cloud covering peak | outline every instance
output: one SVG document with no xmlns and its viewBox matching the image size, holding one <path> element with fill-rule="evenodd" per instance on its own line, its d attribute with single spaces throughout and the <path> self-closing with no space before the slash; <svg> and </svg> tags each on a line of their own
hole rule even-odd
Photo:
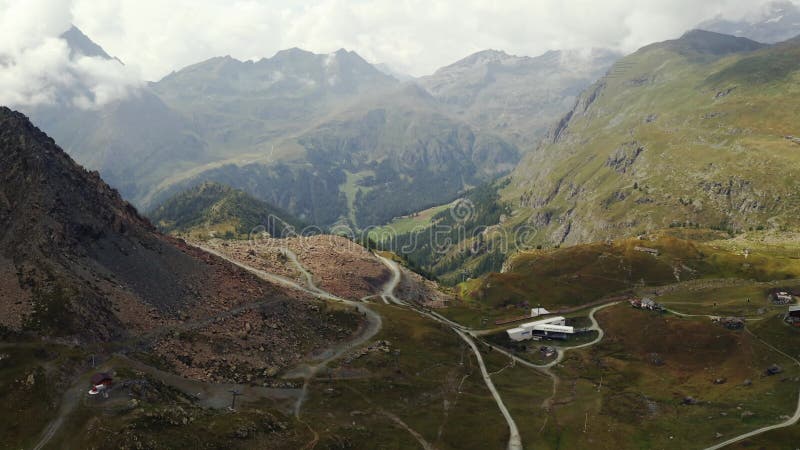
<svg viewBox="0 0 800 450">
<path fill-rule="evenodd" d="M 0 0 L 0 104 L 18 107 L 30 107 L 46 104 L 62 104 L 86 109 L 95 108 L 130 95 L 143 84 L 141 76 L 135 68 L 122 65 L 120 61 L 95 54 L 87 55 L 79 48 L 71 48 L 63 34 L 71 28 L 73 19 L 71 2 L 36 0 L 19 1 L 9 0 Z"/>
<path fill-rule="evenodd" d="M 231 55 L 241 60 L 258 60 L 287 48 L 298 47 L 317 53 L 329 53 L 341 47 L 353 50 L 371 62 L 385 63 L 401 72 L 421 76 L 481 50 L 495 48 L 517 55 L 537 56 L 549 50 L 604 48 L 625 53 L 654 42 L 676 38 L 707 19 L 754 20 L 772 12 L 772 0 L 506 0 L 497 3 L 481 0 L 173 0 L 0 0 L 0 104 L 29 105 L 62 102 L 90 109 L 134 93 L 144 79 L 156 81 L 173 71 L 219 55 Z M 128 65 L 97 55 L 71 51 L 61 36 L 73 23 Z M 798 5 L 799 0 L 780 0 L 779 5 Z"/>
</svg>

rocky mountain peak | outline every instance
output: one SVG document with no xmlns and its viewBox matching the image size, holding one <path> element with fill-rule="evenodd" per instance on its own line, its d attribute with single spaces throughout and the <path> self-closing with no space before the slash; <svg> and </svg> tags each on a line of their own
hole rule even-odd
<svg viewBox="0 0 800 450">
<path fill-rule="evenodd" d="M 508 54 L 502 50 L 486 49 L 472 54 L 452 64 L 437 70 L 435 74 L 439 74 L 456 69 L 465 69 L 479 67 L 517 57 Z"/>
<path fill-rule="evenodd" d="M 119 61 L 119 59 L 111 56 L 99 45 L 93 41 L 78 28 L 73 25 L 65 32 L 59 36 L 66 41 L 70 50 L 72 56 L 78 54 L 89 57 L 97 57 L 109 60 L 113 59 Z"/>
</svg>

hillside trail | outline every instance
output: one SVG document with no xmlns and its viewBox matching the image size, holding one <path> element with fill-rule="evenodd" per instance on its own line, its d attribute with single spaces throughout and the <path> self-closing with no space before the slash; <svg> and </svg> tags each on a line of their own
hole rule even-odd
<svg viewBox="0 0 800 450">
<path fill-rule="evenodd" d="M 704 318 L 713 319 L 721 317 L 720 315 L 698 314 L 689 314 L 680 312 L 669 308 L 665 308 L 664 311 L 675 315 L 680 317 L 689 318 Z M 759 321 L 765 319 L 762 317 L 752 317 L 748 318 L 746 317 L 742 320 L 749 321 Z"/>
<path fill-rule="evenodd" d="M 313 274 L 299 261 L 297 254 L 287 247 L 280 247 L 279 250 L 282 254 L 286 256 L 304 277 L 306 281 L 306 287 L 312 291 L 322 295 L 332 295 L 315 285 Z"/>
<path fill-rule="evenodd" d="M 466 342 L 475 354 L 486 384 L 507 422 L 510 430 L 510 436 L 508 446 L 509 450 L 522 450 L 521 436 L 514 421 L 493 383 L 475 343 L 468 335 L 475 332 L 432 311 L 427 311 L 416 308 L 401 300 L 394 293 L 401 279 L 401 273 L 397 263 L 377 254 L 375 256 L 391 270 L 392 276 L 384 286 L 381 298 L 399 306 L 406 306 L 431 319 L 449 326 Z M 576 346 L 559 349 L 556 359 L 546 364 L 538 365 L 522 359 L 499 347 L 489 344 L 494 349 L 523 365 L 541 371 L 553 379 L 553 394 L 543 402 L 543 407 L 550 409 L 561 379 L 550 369 L 563 361 L 566 352 L 592 346 L 604 339 L 604 331 L 595 318 L 596 312 L 619 303 L 619 301 L 593 307 L 589 313 L 591 325 L 587 330 L 599 332 L 596 338 L 589 342 Z M 313 277 L 302 265 L 291 251 L 287 252 L 287 256 L 306 277 L 308 287 L 303 287 L 292 281 L 280 276 L 272 274 L 239 263 L 213 251 L 209 251 L 259 276 L 264 275 L 262 278 L 324 298 L 355 304 L 355 302 L 342 299 L 318 288 L 313 282 Z M 800 393 L 797 407 L 793 416 L 781 423 L 763 427 L 730 439 L 704 450 L 716 450 L 772 430 L 788 427 L 800 423 Z M 342 354 L 345 350 L 340 352 L 335 351 L 327 358 L 313 367 L 311 377 L 326 364 Z M 700 317 L 711 318 L 715 316 L 699 314 L 687 314 L 672 310 L 667 311 L 680 317 L 693 318 Z M 307 395 L 307 382 L 296 406 L 295 413 L 299 417 L 300 408 Z M 769 347 L 790 359 L 800 367 L 800 361 L 788 355 L 753 335 L 757 339 Z M 351 348 L 366 342 L 369 337 L 357 344 L 350 342 Z M 371 311 L 361 304 L 365 311 Z"/>
<path fill-rule="evenodd" d="M 509 440 L 507 446 L 508 450 L 523 450 L 521 438 L 518 428 L 511 414 L 505 405 L 491 378 L 478 348 L 471 337 L 467 334 L 468 330 L 462 326 L 431 312 L 413 306 L 399 299 L 394 293 L 402 277 L 399 265 L 394 261 L 377 254 L 376 255 L 390 270 L 393 276 L 385 285 L 382 297 L 400 306 L 404 306 L 416 312 L 437 322 L 447 325 L 467 344 L 475 356 L 483 377 L 484 382 L 505 419 L 509 429 Z"/>
<path fill-rule="evenodd" d="M 295 281 L 280 275 L 277 275 L 242 263 L 233 259 L 222 253 L 208 247 L 197 244 L 193 244 L 198 248 L 210 254 L 214 255 L 227 261 L 242 269 L 247 271 L 266 281 L 286 287 L 290 289 L 301 291 L 316 297 L 342 302 L 348 302 L 350 301 L 320 290 L 313 290 L 299 284 Z"/>
<path fill-rule="evenodd" d="M 56 417 L 50 421 L 43 431 L 39 440 L 32 450 L 41 450 L 51 441 L 63 424 L 64 420 L 69 416 L 78 405 L 85 394 L 85 389 L 88 384 L 86 380 L 88 373 L 79 376 L 77 381 L 63 394 Z"/>
</svg>

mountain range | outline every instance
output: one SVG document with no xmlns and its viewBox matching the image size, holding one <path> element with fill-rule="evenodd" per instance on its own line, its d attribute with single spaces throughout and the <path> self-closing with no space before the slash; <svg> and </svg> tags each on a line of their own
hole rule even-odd
<svg viewBox="0 0 800 450">
<path fill-rule="evenodd" d="M 325 226 L 343 222 L 358 228 L 384 223 L 398 216 L 451 200 L 468 189 L 511 171 L 523 153 L 543 134 L 546 122 L 568 110 L 576 94 L 604 71 L 616 56 L 611 52 L 552 52 L 537 58 L 518 57 L 487 51 L 469 57 L 420 80 L 401 81 L 347 50 L 321 55 L 294 48 L 257 61 L 239 61 L 230 57 L 214 58 L 186 67 L 140 89 L 136 95 L 94 110 L 82 110 L 63 103 L 25 111 L 83 165 L 96 169 L 137 206 L 150 209 L 175 193 L 209 180 L 227 184 L 283 209 L 309 223 Z M 111 57 L 74 27 L 63 38 L 78 51 L 107 59 Z M 394 193 L 387 203 L 386 192 Z"/>
<path fill-rule="evenodd" d="M 419 79 L 419 83 L 457 116 L 480 129 L 499 134 L 507 138 L 523 149 L 535 147 L 551 125 L 554 117 L 558 117 L 573 104 L 580 92 L 604 74 L 612 64 L 623 55 L 616 52 L 602 49 L 593 49 L 586 51 L 550 51 L 538 57 L 516 56 L 497 50 L 488 50 L 476 53 L 438 70 L 433 74 Z"/>
<path fill-rule="evenodd" d="M 795 195 L 799 186 L 791 170 L 800 162 L 797 143 L 789 136 L 796 134 L 796 110 L 775 106 L 796 104 L 800 41 L 794 39 L 771 47 L 748 39 L 694 30 L 679 39 L 647 46 L 617 63 L 606 76 L 581 95 L 580 100 L 551 133 L 548 145 L 526 155 L 514 172 L 504 197 L 515 206 L 516 221 L 523 221 L 537 228 L 539 243 L 561 244 L 582 242 L 639 233 L 676 224 L 688 224 L 734 230 L 762 227 L 777 228 L 790 226 L 800 210 L 800 204 Z"/>
<path fill-rule="evenodd" d="M 732 233 L 754 230 L 793 230 L 800 206 L 796 193 L 800 187 L 793 173 L 800 163 L 796 108 L 800 70 L 800 41 L 796 38 L 773 45 L 707 31 L 694 30 L 677 39 L 649 45 L 615 63 L 605 76 L 581 93 L 570 111 L 554 123 L 540 146 L 528 152 L 508 177 L 464 198 L 475 206 L 473 217 L 463 226 L 476 227 L 484 231 L 460 236 L 463 241 L 443 254 L 426 247 L 417 247 L 410 255 L 421 268 L 453 284 L 468 275 L 501 270 L 509 252 L 539 247 L 549 248 L 640 235 L 669 227 L 716 229 Z M 385 245 L 405 244 L 425 240 L 417 236 L 403 235 Z M 480 211 L 499 211 L 503 214 L 484 214 Z M 435 233 L 435 226 L 421 233 Z"/>
<path fill-rule="evenodd" d="M 123 352 L 145 352 L 163 367 L 188 378 L 269 382 L 279 372 L 339 340 L 349 338 L 362 324 L 361 316 L 344 310 L 330 314 L 315 296 L 282 284 L 269 282 L 240 267 L 178 239 L 161 234 L 95 172 L 85 171 L 21 114 L 0 107 L 0 162 L 4 170 L 0 174 L 0 292 L 0 334 L 10 339 L 48 339 L 108 349 L 109 345 Z"/>
<path fill-rule="evenodd" d="M 78 160 L 97 168 L 137 204 L 152 210 L 162 202 L 207 181 L 233 187 L 304 222 L 324 226 L 343 224 L 358 228 L 387 223 L 394 218 L 449 202 L 473 188 L 511 173 L 497 194 L 502 206 L 482 209 L 501 212 L 505 229 L 528 227 L 536 232 L 527 245 L 564 245 L 687 224 L 733 230 L 785 226 L 794 209 L 791 176 L 786 172 L 776 184 L 765 173 L 768 167 L 780 172 L 793 157 L 792 116 L 758 116 L 745 106 L 790 102 L 795 40 L 774 45 L 697 29 L 676 40 L 652 44 L 624 58 L 607 50 L 549 52 L 536 58 L 512 56 L 497 50 L 480 51 L 423 78 L 402 82 L 352 52 L 341 50 L 324 56 L 294 48 L 255 62 L 218 57 L 187 67 L 143 88 L 139 95 L 99 110 L 66 114 L 63 108 L 35 112 L 43 124 L 61 139 Z M 443 269 L 426 268 L 439 275 L 476 258 L 462 252 L 438 262 Z M 759 32 L 772 29 L 779 20 L 751 21 Z M 498 269 L 503 259 L 496 254 L 479 270 Z M 771 9 L 792 16 L 789 4 Z"/>
</svg>

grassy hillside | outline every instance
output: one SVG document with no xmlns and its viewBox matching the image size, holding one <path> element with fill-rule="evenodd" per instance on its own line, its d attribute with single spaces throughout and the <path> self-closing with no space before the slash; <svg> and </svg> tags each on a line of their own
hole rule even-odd
<svg viewBox="0 0 800 450">
<path fill-rule="evenodd" d="M 507 263 L 506 272 L 493 273 L 461 285 L 462 295 L 468 304 L 488 312 L 510 309 L 523 312 L 532 306 L 541 306 L 552 309 L 584 305 L 604 298 L 636 291 L 642 294 L 642 289 L 679 283 L 699 282 L 688 291 L 665 297 L 664 301 L 687 301 L 704 296 L 709 299 L 724 300 L 737 297 L 740 291 L 745 292 L 740 301 L 744 305 L 745 296 L 760 300 L 766 298 L 767 287 L 753 286 L 753 283 L 777 280 L 787 280 L 800 277 L 800 260 L 794 257 L 754 251 L 748 254 L 726 250 L 715 243 L 704 243 L 672 237 L 665 233 L 645 240 L 633 239 L 585 244 L 550 250 L 537 250 L 519 253 Z M 713 286 L 705 290 L 702 280 L 743 280 L 746 285 L 726 292 Z M 657 255 L 641 251 L 641 247 L 659 251 Z M 700 308 L 702 313 L 712 313 L 710 300 L 707 309 Z"/>
<path fill-rule="evenodd" d="M 266 231 L 275 236 L 281 236 L 293 229 L 299 233 L 303 227 L 302 223 L 287 213 L 264 202 L 255 199 L 243 192 L 217 183 L 204 183 L 174 196 L 150 212 L 149 217 L 161 230 L 167 233 L 203 238 L 214 237 L 246 237 L 252 232 L 260 230 Z"/>
<path fill-rule="evenodd" d="M 526 156 L 513 173 L 503 197 L 515 208 L 515 219 L 510 225 L 525 223 L 538 229 L 532 243 L 548 246 L 588 242 L 609 237 L 629 236 L 669 226 L 686 225 L 733 230 L 794 228 L 800 208 L 800 199 L 796 194 L 800 185 L 795 169 L 800 166 L 800 140 L 790 137 L 800 134 L 798 127 L 800 91 L 800 41 L 796 40 L 770 47 L 740 38 L 695 31 L 677 40 L 648 46 L 617 63 L 603 79 L 583 94 L 572 111 L 562 119 L 545 145 Z"/>
</svg>

